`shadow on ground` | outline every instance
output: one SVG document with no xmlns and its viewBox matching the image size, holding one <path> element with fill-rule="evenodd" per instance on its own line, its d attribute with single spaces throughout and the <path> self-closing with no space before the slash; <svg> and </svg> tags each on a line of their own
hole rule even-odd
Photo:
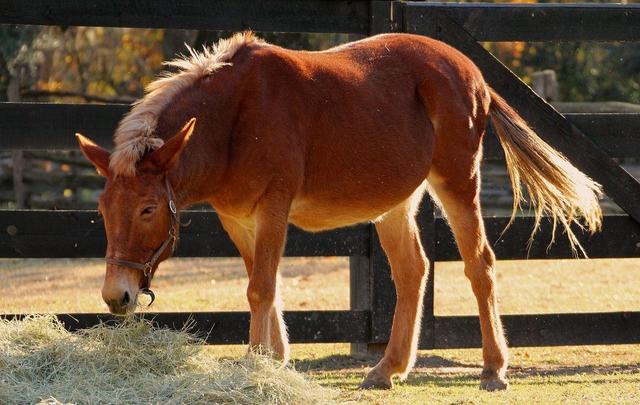
<svg viewBox="0 0 640 405">
<path fill-rule="evenodd" d="M 479 364 L 454 360 L 435 355 L 419 357 L 413 370 L 402 384 L 412 386 L 435 385 L 441 387 L 475 386 L 479 384 L 479 379 L 482 368 Z M 611 380 L 604 376 L 616 374 L 637 374 L 640 383 L 640 363 L 634 363 L 602 366 L 595 365 L 575 366 L 552 366 L 544 365 L 537 367 L 528 367 L 518 366 L 510 367 L 508 375 L 512 381 L 534 377 L 566 377 L 588 375 L 595 376 L 602 375 L 603 378 L 590 379 L 589 382 L 595 384 L 611 384 Z M 377 362 L 376 358 L 355 358 L 348 355 L 334 355 L 315 359 L 309 359 L 299 360 L 294 363 L 297 371 L 312 373 L 323 373 L 330 372 L 353 377 L 350 381 L 335 381 L 331 384 L 337 383 L 346 389 L 355 389 L 366 373 L 366 369 L 374 366 Z M 549 384 L 549 380 L 528 380 L 527 385 Z M 562 379 L 562 383 L 584 383 L 579 379 Z"/>
<path fill-rule="evenodd" d="M 298 371 L 334 371 L 360 369 L 364 367 L 373 367 L 377 362 L 380 357 L 368 357 L 360 358 L 347 355 L 333 355 L 316 359 L 305 359 L 295 361 L 295 366 Z M 432 355 L 430 356 L 421 356 L 416 360 L 415 368 L 419 369 L 424 368 L 477 368 L 476 364 L 462 362 L 449 359 L 439 356 Z"/>
</svg>

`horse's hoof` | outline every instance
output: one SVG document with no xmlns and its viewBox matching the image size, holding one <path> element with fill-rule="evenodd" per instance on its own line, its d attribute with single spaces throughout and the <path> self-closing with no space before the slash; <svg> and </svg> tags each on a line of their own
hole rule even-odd
<svg viewBox="0 0 640 405">
<path fill-rule="evenodd" d="M 372 389 L 387 390 L 393 388 L 393 384 L 391 380 L 391 377 L 387 377 L 379 375 L 374 368 L 374 370 L 372 370 L 361 384 L 359 388 L 362 389 Z"/>
<path fill-rule="evenodd" d="M 482 379 L 480 385 L 480 389 L 488 391 L 499 391 L 508 389 L 509 385 L 508 380 L 495 376 L 491 378 Z"/>
</svg>

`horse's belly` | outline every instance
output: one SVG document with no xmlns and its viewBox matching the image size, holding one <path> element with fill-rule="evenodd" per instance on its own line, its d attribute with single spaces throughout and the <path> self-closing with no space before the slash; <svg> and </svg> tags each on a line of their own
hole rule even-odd
<svg viewBox="0 0 640 405">
<path fill-rule="evenodd" d="M 373 220 L 379 217 L 398 204 L 388 204 L 384 206 L 371 206 L 367 207 L 355 206 L 350 204 L 336 205 L 330 205 L 312 201 L 298 201 L 294 200 L 290 212 L 289 221 L 295 225 L 305 230 L 314 232 L 342 227 Z"/>
<path fill-rule="evenodd" d="M 351 162 L 344 165 L 336 164 L 321 166 L 307 172 L 306 182 L 300 193 L 294 198 L 290 211 L 290 222 L 308 231 L 317 231 L 347 226 L 376 219 L 408 199 L 423 182 L 428 174 L 430 162 L 428 153 L 415 154 L 411 157 L 410 153 L 398 154 L 374 156 L 364 159 L 364 164 L 358 164 L 356 155 L 333 160 L 339 162 Z M 406 156 L 406 159 L 397 159 L 396 156 Z"/>
<path fill-rule="evenodd" d="M 299 196 L 293 200 L 290 210 L 289 221 L 299 227 L 309 231 L 318 231 L 342 227 L 377 219 L 412 196 L 424 180 L 422 176 L 415 176 L 415 180 L 404 178 L 403 180 L 373 188 L 358 189 L 357 187 L 332 189 L 331 184 L 327 184 L 323 193 Z"/>
</svg>

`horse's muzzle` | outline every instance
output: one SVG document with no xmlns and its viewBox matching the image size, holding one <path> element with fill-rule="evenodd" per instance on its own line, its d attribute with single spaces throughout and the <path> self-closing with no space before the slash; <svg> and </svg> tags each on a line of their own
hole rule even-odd
<svg viewBox="0 0 640 405">
<path fill-rule="evenodd" d="M 110 313 L 117 315 L 124 315 L 131 311 L 135 306 L 135 302 L 132 302 L 129 292 L 125 291 L 119 298 L 109 299 L 105 299 L 105 303 L 108 305 Z"/>
</svg>

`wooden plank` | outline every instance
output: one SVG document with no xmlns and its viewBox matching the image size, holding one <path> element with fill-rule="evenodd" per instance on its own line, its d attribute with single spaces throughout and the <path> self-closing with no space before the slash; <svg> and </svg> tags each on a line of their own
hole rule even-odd
<svg viewBox="0 0 640 405">
<path fill-rule="evenodd" d="M 423 307 L 422 328 L 420 336 L 420 344 L 433 345 L 435 340 L 435 310 L 434 306 L 435 296 L 435 268 L 436 246 L 438 237 L 435 225 L 436 221 L 435 214 L 435 203 L 427 193 L 423 199 L 417 220 L 420 230 L 421 242 L 428 260 L 428 277 L 423 298 Z"/>
<path fill-rule="evenodd" d="M 112 136 L 118 122 L 130 107 L 126 105 L 110 104 L 106 105 L 86 104 L 15 103 L 14 103 L 0 103 L 0 149 L 53 149 L 74 150 L 79 148 L 74 133 L 79 132 L 91 138 L 98 143 L 108 148 L 112 148 Z"/>
<path fill-rule="evenodd" d="M 368 34 L 369 28 L 369 1 L 361 0 L 336 0 L 332 1 L 316 0 L 295 1 L 285 0 L 182 0 L 177 2 L 172 0 L 138 0 L 134 2 L 127 0 L 96 1 L 78 0 L 53 1 L 45 0 L 0 0 L 0 24 L 20 24 L 74 26 L 94 26 L 218 30 L 238 30 L 251 29 L 256 31 L 279 32 L 323 32 Z"/>
<path fill-rule="evenodd" d="M 370 0 L 370 19 L 368 35 L 372 35 L 389 32 L 397 32 L 401 27 L 398 19 L 402 14 L 397 12 L 399 9 L 399 3 L 385 0 Z"/>
<path fill-rule="evenodd" d="M 370 334 L 369 325 L 369 311 L 286 311 L 283 315 L 289 331 L 289 338 L 291 343 L 326 343 L 349 342 L 367 342 Z M 191 325 L 190 331 L 198 336 L 206 336 L 206 344 L 244 344 L 248 342 L 249 321 L 250 317 L 249 312 L 196 312 L 192 313 L 174 312 L 164 312 L 160 313 L 147 312 L 137 315 L 150 320 L 158 327 L 180 330 L 186 325 Z M 84 313 L 56 315 L 68 330 L 75 331 L 104 323 L 111 325 L 117 324 L 122 319 L 108 314 Z M 19 319 L 27 316 L 23 314 L 2 314 L 0 317 L 6 319 Z"/>
<path fill-rule="evenodd" d="M 585 133 L 585 135 L 610 156 L 618 158 L 635 158 L 640 156 L 640 114 L 630 113 L 564 113 L 564 117 Z M 504 153 L 490 124 L 484 140 L 484 158 L 488 160 L 504 160 Z"/>
<path fill-rule="evenodd" d="M 613 344 L 625 344 L 640 343 L 640 312 L 610 312 L 608 313 L 578 313 L 556 314 L 518 315 L 505 315 L 501 317 L 506 333 L 508 342 L 511 347 Z M 436 339 L 433 347 L 422 346 L 423 349 L 472 348 L 481 347 L 481 338 L 479 320 L 476 316 L 437 316 L 435 320 L 436 326 Z"/>
<path fill-rule="evenodd" d="M 83 104 L 12 103 L 11 103 L 0 103 L 0 149 L 11 150 L 50 150 L 54 149 L 67 150 L 78 150 L 74 133 L 79 132 L 90 137 L 106 148 L 112 148 L 112 135 L 119 120 L 129 109 L 128 105 L 109 104 L 105 105 Z M 564 116 L 583 131 L 608 154 L 615 157 L 636 157 L 640 155 L 640 114 L 628 113 L 621 114 L 611 113 L 571 113 Z M 502 150 L 489 125 L 489 131 L 485 139 L 485 158 L 493 160 L 503 159 Z"/>
<path fill-rule="evenodd" d="M 529 250 L 527 244 L 534 222 L 533 217 L 518 217 L 513 225 L 500 237 L 503 230 L 508 222 L 509 217 L 484 217 L 487 236 L 499 260 L 534 259 L 557 259 L 573 257 L 565 235 L 558 231 L 556 237 L 556 242 L 550 246 L 552 225 L 549 220 L 544 219 L 541 224 L 541 228 Z M 640 225 L 627 215 L 609 215 L 604 217 L 602 231 L 592 236 L 584 235 L 575 226 L 574 231 L 583 245 L 590 258 L 609 258 L 640 257 Z M 435 225 L 437 237 L 435 260 L 440 261 L 460 260 L 459 253 L 449 226 L 443 218 L 438 218 Z"/>
<path fill-rule="evenodd" d="M 57 258 L 104 257 L 106 246 L 103 225 L 96 211 L 22 211 L 0 210 L 0 257 L 13 258 Z M 369 243 L 368 224 L 321 233 L 307 233 L 295 227 L 290 227 L 285 252 L 285 256 L 337 256 L 368 255 Z M 183 213 L 182 219 L 186 221 L 191 220 L 191 225 L 181 229 L 181 239 L 174 257 L 236 257 L 238 253 L 222 227 L 216 214 L 212 212 L 190 211 Z"/>
<path fill-rule="evenodd" d="M 599 147 L 547 103 L 536 95 L 531 89 L 487 51 L 458 24 L 443 12 L 430 13 L 429 33 L 434 34 L 440 39 L 454 46 L 472 60 L 482 71 L 487 82 L 536 129 L 539 136 L 553 147 L 561 152 L 578 168 L 602 185 L 604 192 L 634 219 L 640 222 L 640 183 L 622 168 Z"/>
<path fill-rule="evenodd" d="M 396 292 L 391 277 L 391 269 L 385 253 L 380 244 L 380 241 L 375 227 L 372 223 L 370 226 L 370 271 L 369 269 L 371 291 L 370 289 L 371 321 L 371 343 L 385 343 L 389 340 L 396 300 Z"/>
<path fill-rule="evenodd" d="M 379 238 L 372 224 L 370 267 L 371 286 L 370 299 L 372 328 L 372 343 L 386 343 L 389 339 L 397 297 L 394 285 L 391 278 L 391 269 L 385 253 L 379 243 Z M 420 229 L 421 241 L 430 264 L 428 278 L 424 293 L 423 310 L 423 327 L 420 340 L 428 343 L 434 340 L 434 265 L 437 240 L 438 236 L 435 227 L 435 219 L 434 206 L 430 197 L 426 196 L 423 200 L 417 219 L 418 225 Z"/>
<path fill-rule="evenodd" d="M 563 115 L 572 123 L 586 134 L 591 140 L 605 151 L 608 155 L 618 158 L 624 158 L 628 157 L 637 158 L 640 154 L 640 114 L 631 114 L 611 113 L 607 114 L 599 113 L 590 114 L 582 113 L 568 113 Z"/>
<path fill-rule="evenodd" d="M 539 314 L 533 315 L 502 315 L 509 342 L 511 347 L 611 344 L 627 344 L 640 343 L 640 312 L 612 312 L 602 313 Z M 363 343 L 369 341 L 369 311 L 289 311 L 284 314 L 292 343 L 325 343 L 344 342 Z M 248 339 L 249 314 L 245 312 L 197 312 L 193 313 L 144 313 L 142 317 L 153 321 L 157 326 L 178 329 L 190 321 L 194 324 L 192 332 L 202 335 L 208 335 L 206 342 L 210 344 L 245 344 Z M 473 348 L 481 346 L 481 338 L 478 318 L 474 316 L 435 316 L 436 338 L 433 345 L 421 345 L 421 349 Z M 94 326 L 101 322 L 114 325 L 119 319 L 107 314 L 82 313 L 78 314 L 56 314 L 67 329 L 73 331 Z M 26 315 L 2 314 L 1 318 L 8 319 L 22 318 Z"/>
<path fill-rule="evenodd" d="M 103 224 L 95 211 L 24 211 L 0 210 L 0 257 L 15 258 L 58 258 L 103 257 L 105 249 Z M 551 224 L 545 219 L 531 249 L 527 251 L 527 242 L 533 226 L 533 217 L 519 217 L 501 238 L 497 240 L 508 221 L 508 217 L 484 218 L 487 234 L 499 259 L 555 259 L 572 257 L 566 238 L 559 231 L 556 237 L 556 243 L 548 248 L 551 232 Z M 307 233 L 291 226 L 285 252 L 286 256 L 368 256 L 370 247 L 369 224 L 320 233 Z M 181 230 L 181 239 L 175 257 L 236 257 L 238 253 L 223 229 L 214 212 L 184 212 L 183 219 L 192 219 L 192 225 Z M 640 225 L 627 215 L 611 215 L 605 216 L 602 231 L 590 237 L 574 229 L 590 257 L 595 258 L 640 257 Z M 459 254 L 449 227 L 443 217 L 435 220 L 434 260 L 439 261 L 459 260 Z M 388 286 L 390 274 L 382 267 L 387 261 L 381 249 L 373 258 L 376 262 L 373 268 L 374 280 L 380 300 L 390 299 L 383 290 L 395 293 L 394 289 Z"/>
<path fill-rule="evenodd" d="M 350 280 L 350 310 L 362 310 L 369 311 L 371 307 L 371 302 L 370 267 L 369 258 L 365 256 L 352 256 L 349 258 Z M 350 348 L 350 352 L 352 356 L 366 356 L 371 354 L 371 349 L 370 344 L 366 343 L 351 343 Z"/>
<path fill-rule="evenodd" d="M 428 24 L 433 13 L 444 13 L 455 21 L 479 41 L 576 41 L 580 40 L 603 41 L 627 41 L 640 40 L 640 6 L 636 4 L 512 4 L 445 3 L 406 2 L 405 6 L 406 12 L 405 18 L 407 30 L 411 32 L 420 32 Z"/>
</svg>

